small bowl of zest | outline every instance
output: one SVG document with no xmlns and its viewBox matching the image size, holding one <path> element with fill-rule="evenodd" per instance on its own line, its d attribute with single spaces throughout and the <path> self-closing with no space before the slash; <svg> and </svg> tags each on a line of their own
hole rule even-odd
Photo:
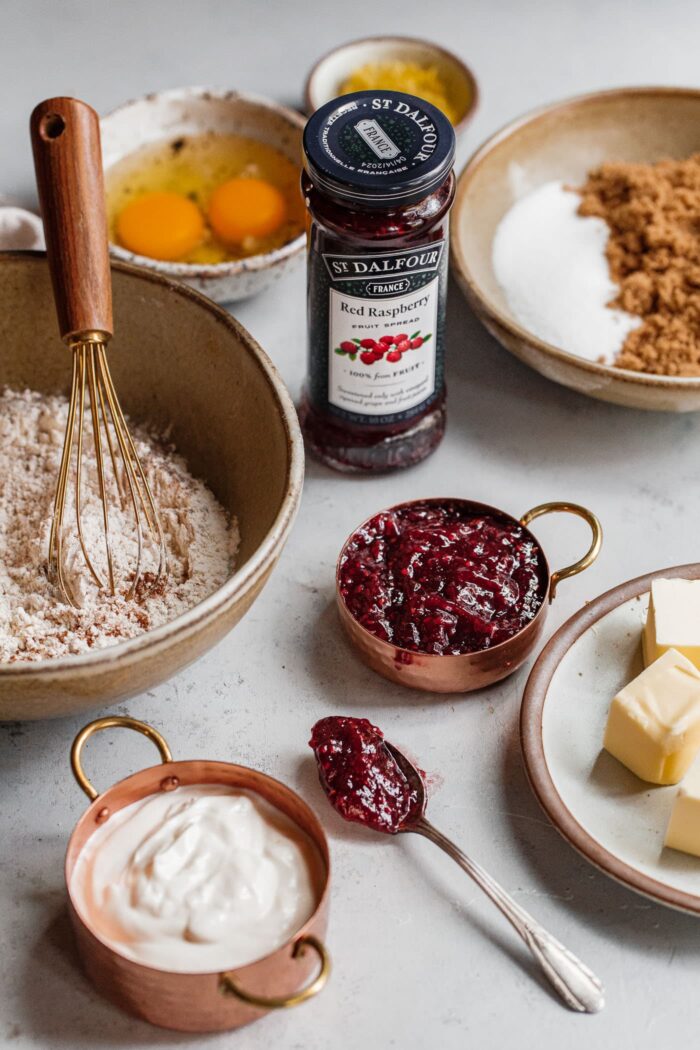
<svg viewBox="0 0 700 1050">
<path fill-rule="evenodd" d="M 305 243 L 304 208 L 299 187 L 301 168 L 301 137 L 305 121 L 299 113 L 261 97 L 197 87 L 167 90 L 125 103 L 100 120 L 110 234 L 111 255 L 186 283 L 217 302 L 233 302 L 255 295 L 301 263 Z M 218 221 L 211 208 L 218 188 L 240 181 L 234 155 L 227 163 L 226 146 L 239 151 L 242 173 L 247 179 L 251 169 L 266 166 L 260 178 L 251 179 L 279 206 L 281 196 L 286 203 L 286 217 L 280 220 L 274 237 L 263 227 L 270 216 L 270 200 L 244 200 L 236 206 L 234 218 L 262 210 L 263 226 L 250 232 L 259 236 L 236 243 L 236 250 L 222 258 L 211 226 Z M 134 186 L 161 197 L 161 229 L 183 249 L 161 254 L 161 237 L 156 237 L 151 251 L 134 245 L 131 251 L 119 236 L 119 217 L 125 203 L 137 203 Z M 142 234 L 148 224 L 158 227 L 158 212 L 133 215 L 131 226 Z M 187 251 L 189 235 L 197 242 L 199 225 L 203 231 L 203 242 L 194 253 Z M 174 215 L 165 209 L 168 194 L 181 206 Z M 218 199 L 218 212 L 226 217 L 227 201 Z"/>
<path fill-rule="evenodd" d="M 450 119 L 457 135 L 463 131 L 473 116 L 478 100 L 477 83 L 473 73 L 457 55 L 439 45 L 420 39 L 401 36 L 379 36 L 355 40 L 342 45 L 322 56 L 311 69 L 305 85 L 305 104 L 309 115 L 332 99 L 351 91 L 378 88 L 398 90 L 424 98 L 443 109 Z M 443 108 L 439 102 L 442 95 L 446 104 Z"/>
<path fill-rule="evenodd" d="M 256 770 L 229 763 L 203 760 L 173 761 L 166 740 L 151 725 L 123 716 L 109 716 L 87 724 L 75 738 L 71 753 L 71 764 L 76 780 L 91 802 L 72 833 L 67 849 L 65 875 L 70 914 L 83 967 L 89 979 L 106 998 L 131 1015 L 163 1028 L 200 1033 L 234 1029 L 254 1021 L 272 1010 L 292 1008 L 319 994 L 330 974 L 330 960 L 324 944 L 329 905 L 330 861 L 327 840 L 317 817 L 300 796 L 280 782 Z M 312 913 L 286 942 L 264 956 L 230 969 L 189 972 L 146 965 L 112 944 L 98 927 L 100 915 L 91 914 L 76 875 L 93 836 L 104 829 L 125 808 L 182 788 L 210 785 L 228 789 L 257 799 L 303 841 L 315 903 Z M 130 728 L 148 737 L 158 749 L 162 763 L 139 771 L 99 793 L 86 776 L 82 764 L 82 749 L 92 733 L 115 727 Z M 91 900 L 91 909 L 100 906 Z"/>
<path fill-rule="evenodd" d="M 437 498 L 400 504 L 374 515 L 352 531 L 341 550 L 336 569 L 336 596 L 341 622 L 354 648 L 367 666 L 389 680 L 408 687 L 434 693 L 462 693 L 484 688 L 512 674 L 532 654 L 543 633 L 548 607 L 554 599 L 559 582 L 586 570 L 596 560 L 602 544 L 602 528 L 595 514 L 583 507 L 573 503 L 553 502 L 534 507 L 518 519 L 495 507 L 467 500 Z M 377 535 L 377 523 L 388 517 L 395 517 L 401 528 L 406 521 L 420 529 L 413 553 L 406 547 L 390 569 L 409 577 L 425 597 L 424 608 L 448 604 L 440 601 L 455 580 L 436 581 L 441 570 L 438 565 L 427 565 L 422 577 L 416 584 L 416 566 L 425 558 L 446 551 L 441 539 L 432 548 L 422 521 L 413 520 L 415 514 L 425 517 L 448 508 L 454 524 L 486 521 L 494 538 L 499 529 L 527 549 L 526 561 L 534 587 L 527 615 L 491 632 L 491 640 L 481 644 L 467 640 L 448 651 L 423 646 L 428 623 L 422 612 L 407 628 L 421 638 L 409 647 L 402 633 L 399 644 L 394 640 L 399 632 L 393 624 L 393 635 L 369 621 L 369 627 L 361 623 L 354 595 L 367 591 L 366 566 L 376 565 L 379 575 L 389 558 L 384 551 L 370 547 Z M 541 515 L 566 511 L 583 519 L 591 529 L 591 544 L 582 558 L 560 570 L 550 571 L 544 550 L 527 526 Z M 470 557 L 457 545 L 448 559 L 455 568 L 448 568 L 446 573 L 460 572 Z M 352 555 L 361 546 L 369 555 L 353 580 Z M 384 599 L 370 592 L 365 605 L 373 616 Z M 477 569 L 486 588 L 498 581 L 488 579 L 488 558 Z M 387 591 L 396 610 L 394 591 L 402 586 L 397 576 Z M 513 580 L 501 580 L 498 587 L 513 588 Z M 474 584 L 461 579 L 456 586 L 470 589 Z M 385 606 L 389 621 L 393 610 Z M 483 624 L 487 633 L 492 625 Z M 405 634 L 406 620 L 400 628 Z"/>
</svg>

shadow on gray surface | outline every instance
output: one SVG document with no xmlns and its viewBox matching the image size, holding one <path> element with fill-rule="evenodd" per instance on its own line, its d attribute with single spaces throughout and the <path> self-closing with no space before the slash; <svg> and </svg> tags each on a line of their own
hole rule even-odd
<svg viewBox="0 0 700 1050">
<path fill-rule="evenodd" d="M 602 748 L 596 758 L 589 775 L 589 781 L 593 787 L 609 796 L 621 798 L 628 798 L 649 793 L 649 786 L 624 767 L 611 755 Z"/>
<path fill-rule="evenodd" d="M 65 737 L 69 749 L 72 738 L 71 731 L 75 723 L 75 733 L 81 727 L 76 720 L 63 719 L 55 721 L 43 720 L 20 722 L 0 722 L 0 767 L 5 777 L 18 777 L 31 761 L 40 766 L 44 763 L 45 757 L 55 746 L 57 738 Z M 86 716 L 81 724 L 89 721 L 91 716 Z M 68 768 L 68 752 L 66 752 L 66 768 Z"/>
<path fill-rule="evenodd" d="M 32 950 L 27 955 L 29 961 L 28 971 L 20 982 L 22 993 L 20 1014 L 14 1021 L 21 1034 L 31 1037 L 37 1046 L 61 1046 L 91 1050 L 103 1044 L 111 1046 L 120 1045 L 162 1046 L 183 1044 L 192 1041 L 191 1034 L 161 1030 L 125 1015 L 102 998 L 92 987 L 82 971 L 64 898 L 62 893 L 56 895 L 62 902 L 47 910 L 47 923 L 40 931 Z"/>
<path fill-rule="evenodd" d="M 399 686 L 386 680 L 364 665 L 350 643 L 341 627 L 334 596 L 323 609 L 316 622 L 310 649 L 310 671 L 328 708 L 327 714 L 344 714 L 374 718 L 372 711 L 397 705 L 405 707 L 421 707 L 435 698 L 435 694 L 429 694 Z"/>
<path fill-rule="evenodd" d="M 310 648 L 310 665 L 308 669 L 328 707 L 327 714 L 346 714 L 359 717 L 379 718 L 382 709 L 402 708 L 429 708 L 437 718 L 441 713 L 447 718 L 455 704 L 469 703 L 471 694 L 467 693 L 448 695 L 428 692 L 399 685 L 389 681 L 364 665 L 341 628 L 334 596 L 325 606 L 316 621 Z M 488 696 L 489 692 L 502 686 L 502 682 L 479 692 L 479 696 Z"/>
<path fill-rule="evenodd" d="M 460 874 L 464 881 L 463 894 L 455 897 L 454 887 L 450 886 L 439 873 L 436 865 L 442 862 L 446 865 L 453 863 L 443 854 L 441 860 L 435 857 L 434 861 L 412 849 L 405 863 L 412 863 L 421 870 L 421 874 L 425 879 L 426 893 L 434 893 L 441 896 L 457 921 L 466 925 L 480 937 L 492 944 L 541 987 L 544 992 L 555 1002 L 560 1004 L 561 1000 L 545 977 L 529 951 L 498 910 L 465 873 Z M 478 904 L 464 903 L 468 897 L 477 895 Z M 402 847 L 408 854 L 407 843 L 401 842 Z M 427 843 L 427 848 L 435 852 L 435 847 Z M 437 958 L 434 962 L 438 967 L 441 961 Z"/>
<path fill-rule="evenodd" d="M 453 279 L 449 288 L 447 337 L 448 411 L 449 427 L 458 428 L 472 447 L 487 444 L 491 456 L 502 458 L 511 468 L 530 467 L 540 469 L 569 467 L 582 487 L 593 465 L 604 464 L 608 472 L 627 468 L 631 462 L 644 462 L 649 444 L 672 448 L 694 443 L 700 427 L 700 413 L 647 412 L 608 404 L 570 390 L 539 375 L 504 349 L 483 327 Z M 642 475 L 636 484 L 653 501 L 655 493 L 647 489 Z"/>
</svg>

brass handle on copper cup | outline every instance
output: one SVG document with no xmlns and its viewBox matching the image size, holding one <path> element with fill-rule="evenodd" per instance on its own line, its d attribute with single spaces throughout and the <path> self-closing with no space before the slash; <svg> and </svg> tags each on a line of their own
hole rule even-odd
<svg viewBox="0 0 700 1050">
<path fill-rule="evenodd" d="M 125 716 L 108 716 L 94 720 L 84 727 L 77 735 L 72 745 L 70 757 L 71 769 L 78 784 L 92 802 L 98 797 L 99 793 L 84 773 L 81 760 L 81 754 L 85 743 L 95 732 L 114 727 L 124 727 L 138 732 L 150 739 L 158 749 L 163 763 L 172 762 L 172 756 L 167 743 L 160 733 L 147 723 Z"/>
<path fill-rule="evenodd" d="M 241 989 L 229 974 L 221 974 L 219 981 L 219 989 L 222 994 L 233 996 L 247 1004 L 264 1009 L 284 1009 L 294 1007 L 315 996 L 321 991 L 327 982 L 331 969 L 330 957 L 323 943 L 313 935 L 308 934 L 297 939 L 292 950 L 292 958 L 303 957 L 307 946 L 313 949 L 319 955 L 320 969 L 314 980 L 299 992 L 285 997 L 268 997 L 257 996 Z"/>
<path fill-rule="evenodd" d="M 592 535 L 591 545 L 585 555 L 574 563 L 559 570 L 552 572 L 550 582 L 549 599 L 550 603 L 554 598 L 559 581 L 573 576 L 587 569 L 596 559 L 601 549 L 603 534 L 600 522 L 596 515 L 583 506 L 566 502 L 550 502 L 534 507 L 521 517 L 520 522 L 526 528 L 531 521 L 545 514 L 562 512 L 574 514 L 587 522 L 591 529 Z"/>
</svg>

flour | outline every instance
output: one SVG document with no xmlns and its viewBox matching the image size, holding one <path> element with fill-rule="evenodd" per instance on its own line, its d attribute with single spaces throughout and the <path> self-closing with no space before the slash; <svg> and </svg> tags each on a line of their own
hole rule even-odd
<svg viewBox="0 0 700 1050">
<path fill-rule="evenodd" d="M 561 182 L 549 182 L 524 196 L 513 205 L 499 223 L 493 242 L 492 257 L 495 275 L 504 292 L 514 319 L 531 333 L 554 346 L 586 359 L 612 364 L 629 333 L 640 325 L 640 318 L 608 305 L 620 292 L 611 278 L 605 252 L 610 230 L 604 219 L 577 215 L 581 200 L 578 193 L 567 190 Z"/>
<path fill-rule="evenodd" d="M 69 404 L 64 397 L 6 390 L 0 394 L 0 662 L 31 661 L 85 652 L 114 644 L 169 621 L 214 592 L 231 574 L 239 541 L 237 521 L 231 520 L 204 483 L 190 476 L 183 458 L 143 428 L 132 428 L 132 435 L 161 516 L 168 559 L 168 580 L 151 591 L 144 587 L 135 601 L 125 597 L 136 565 L 137 538 L 130 500 L 122 507 L 115 485 L 110 493 L 110 537 L 117 574 L 117 596 L 107 596 L 93 584 L 78 543 L 73 503 L 65 507 L 64 532 L 66 574 L 72 593 L 80 598 L 80 609 L 67 605 L 47 575 L 47 556 L 55 486 Z M 101 503 L 97 494 L 95 458 L 89 426 L 83 460 L 83 529 L 98 573 L 106 574 Z M 147 538 L 142 569 L 150 574 L 157 570 L 158 554 L 155 544 Z"/>
</svg>

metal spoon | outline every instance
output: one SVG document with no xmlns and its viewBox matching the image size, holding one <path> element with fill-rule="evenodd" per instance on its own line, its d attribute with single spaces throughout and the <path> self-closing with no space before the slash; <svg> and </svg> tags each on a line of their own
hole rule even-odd
<svg viewBox="0 0 700 1050">
<path fill-rule="evenodd" d="M 569 1007 L 578 1012 L 595 1013 L 601 1010 L 605 1003 L 603 986 L 600 980 L 566 948 L 551 935 L 526 911 L 518 905 L 484 869 L 466 856 L 458 847 L 431 824 L 424 815 L 427 803 L 423 778 L 417 768 L 393 745 L 385 740 L 384 745 L 410 786 L 414 801 L 398 832 L 415 832 L 432 841 L 451 857 L 477 884 L 501 911 L 528 947 L 551 984 Z"/>
</svg>

